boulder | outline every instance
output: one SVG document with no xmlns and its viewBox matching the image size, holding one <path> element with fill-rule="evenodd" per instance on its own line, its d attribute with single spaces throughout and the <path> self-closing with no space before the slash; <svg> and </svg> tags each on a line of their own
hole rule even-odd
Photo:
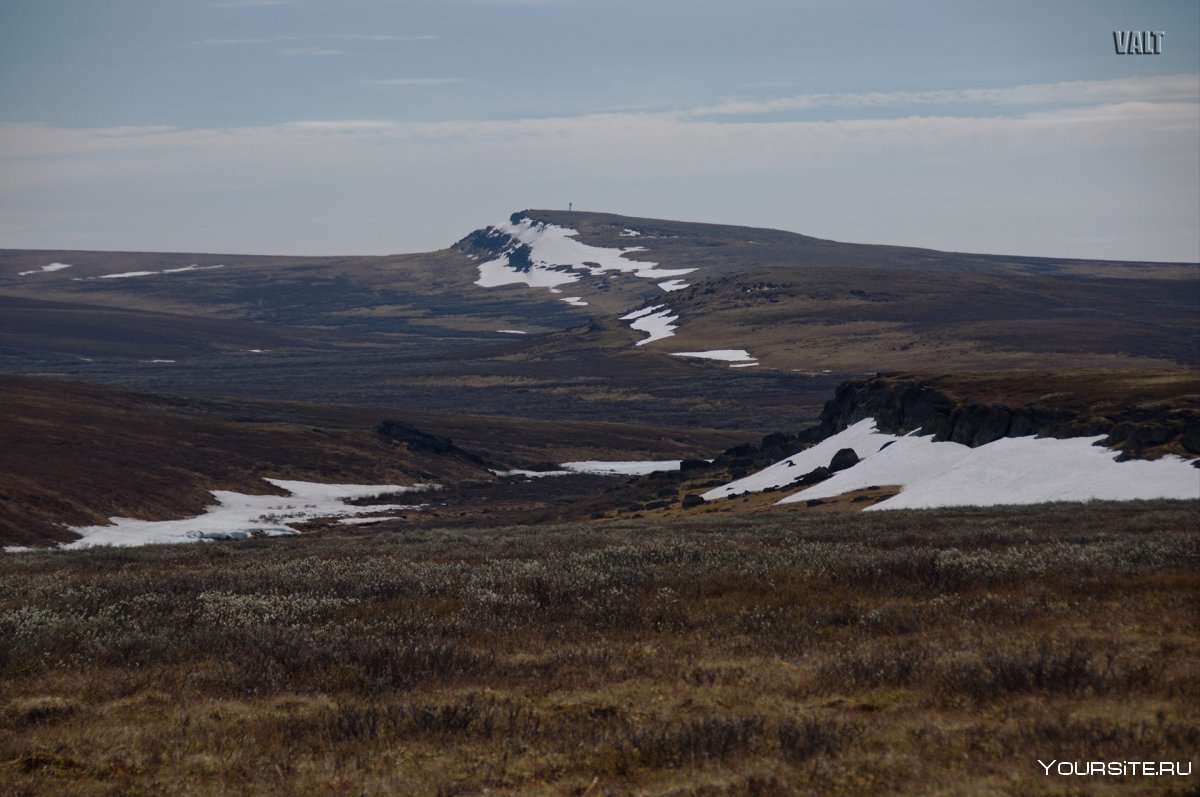
<svg viewBox="0 0 1200 797">
<path fill-rule="evenodd" d="M 857 464 L 860 460 L 856 452 L 851 448 L 843 448 L 834 455 L 828 467 L 829 472 L 833 473 L 845 470 Z"/>
</svg>

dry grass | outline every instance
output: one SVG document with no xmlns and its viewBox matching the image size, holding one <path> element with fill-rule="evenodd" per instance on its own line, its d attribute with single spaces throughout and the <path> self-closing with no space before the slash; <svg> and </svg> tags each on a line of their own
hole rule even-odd
<svg viewBox="0 0 1200 797">
<path fill-rule="evenodd" d="M 1164 503 L 849 515 L 812 513 L 777 517 L 467 531 L 417 531 L 395 534 L 0 557 L 0 792 L 6 795 L 409 794 L 655 795 L 1195 793 L 1197 778 L 1047 778 L 1036 760 L 1192 760 L 1200 743 L 1200 567 L 1200 504 Z"/>
</svg>

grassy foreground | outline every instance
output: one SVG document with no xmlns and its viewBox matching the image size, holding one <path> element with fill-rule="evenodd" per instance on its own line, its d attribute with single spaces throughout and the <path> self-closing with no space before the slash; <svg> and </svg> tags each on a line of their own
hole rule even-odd
<svg viewBox="0 0 1200 797">
<path fill-rule="evenodd" d="M 0 556 L 0 793 L 7 795 L 522 795 L 1055 794 L 1195 794 L 1200 776 L 1048 777 L 1038 761 L 1197 761 L 1200 727 L 1200 501 L 1021 509 L 792 516 L 787 518 L 388 534 Z"/>
</svg>

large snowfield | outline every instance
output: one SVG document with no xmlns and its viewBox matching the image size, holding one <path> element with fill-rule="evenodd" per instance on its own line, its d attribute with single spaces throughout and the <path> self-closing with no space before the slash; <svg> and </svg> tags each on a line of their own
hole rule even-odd
<svg viewBox="0 0 1200 797">
<path fill-rule="evenodd" d="M 1200 499 L 1200 470 L 1178 456 L 1118 462 L 1114 451 L 1094 444 L 1103 437 L 1058 439 L 1027 437 L 1002 439 L 975 448 L 914 433 L 902 436 L 878 432 L 874 421 L 867 418 L 812 447 L 752 475 L 702 494 L 706 501 L 784 486 L 815 468 L 828 465 L 839 449 L 852 448 L 862 461 L 824 481 L 781 499 L 778 504 L 828 498 L 871 486 L 899 485 L 901 493 L 867 508 L 873 510 L 1033 504 L 1060 501 L 1179 499 Z"/>
</svg>

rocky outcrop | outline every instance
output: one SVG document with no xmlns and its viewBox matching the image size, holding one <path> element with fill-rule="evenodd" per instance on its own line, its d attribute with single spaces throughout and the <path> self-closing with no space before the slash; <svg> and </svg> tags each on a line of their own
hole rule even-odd
<svg viewBox="0 0 1200 797">
<path fill-rule="evenodd" d="M 939 441 L 951 441 L 974 447 L 1007 437 L 1033 436 L 1061 438 L 1106 435 L 1100 444 L 1121 450 L 1123 458 L 1154 456 L 1168 450 L 1200 456 L 1200 411 L 1163 404 L 1127 407 L 1101 415 L 1090 415 L 1040 404 L 1013 407 L 1000 403 L 989 404 L 951 396 L 926 380 L 904 381 L 884 374 L 868 379 L 845 382 L 837 388 L 834 398 L 825 405 L 819 425 L 799 434 L 798 439 L 805 443 L 818 442 L 862 419 L 873 418 L 881 431 L 903 434 L 919 430 Z"/>
<path fill-rule="evenodd" d="M 377 429 L 378 433 L 384 436 L 406 444 L 411 452 L 454 457 L 484 468 L 491 468 L 491 463 L 480 455 L 457 446 L 450 438 L 429 433 L 403 421 L 386 420 Z"/>
</svg>

